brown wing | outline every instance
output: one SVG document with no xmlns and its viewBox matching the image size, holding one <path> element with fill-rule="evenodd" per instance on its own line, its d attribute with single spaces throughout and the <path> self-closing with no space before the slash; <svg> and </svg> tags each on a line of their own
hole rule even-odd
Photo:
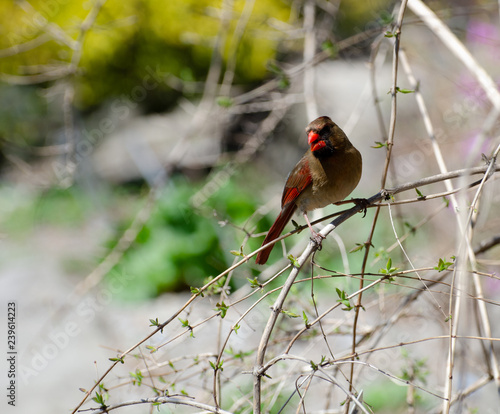
<svg viewBox="0 0 500 414">
<path fill-rule="evenodd" d="M 292 202 L 295 202 L 299 196 L 312 182 L 312 177 L 310 173 L 309 164 L 308 160 L 305 155 L 297 164 L 294 168 L 290 173 L 288 177 L 283 191 L 282 200 L 282 208 Z"/>
</svg>

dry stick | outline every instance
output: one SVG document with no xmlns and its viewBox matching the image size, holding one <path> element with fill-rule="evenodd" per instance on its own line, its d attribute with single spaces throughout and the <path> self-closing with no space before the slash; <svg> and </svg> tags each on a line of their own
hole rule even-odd
<svg viewBox="0 0 500 414">
<path fill-rule="evenodd" d="M 474 252 L 475 254 L 476 255 L 481 254 L 487 251 L 493 247 L 499 244 L 500 244 L 500 236 L 493 236 L 493 237 L 487 240 L 483 240 L 479 245 Z"/>
<path fill-rule="evenodd" d="M 307 326 L 303 327 L 292 339 L 287 346 L 283 354 L 288 354 L 291 348 L 301 335 L 321 320 L 335 309 L 341 306 L 341 302 L 337 302 L 337 303 L 326 310 L 314 320 L 309 322 Z M 383 281 L 392 276 L 385 276 L 376 280 L 368 285 L 349 295 L 345 298 L 348 300 L 355 298 L 364 292 L 383 282 Z M 270 367 L 269 363 L 264 367 L 262 368 L 262 372 L 264 372 Z M 355 353 L 351 353 L 353 359 L 357 354 Z M 337 357 L 336 360 L 340 360 Z"/>
<path fill-rule="evenodd" d="M 217 407 L 212 406 L 194 401 L 190 401 L 189 399 L 164 396 L 166 397 L 156 397 L 152 398 L 128 401 L 118 404 L 112 406 L 108 406 L 96 410 L 94 409 L 91 410 L 93 414 L 102 414 L 120 408 L 134 405 L 147 404 L 161 405 L 165 404 L 184 405 L 210 412 L 214 413 L 223 414 L 233 414 L 228 411 L 223 410 Z"/>
<path fill-rule="evenodd" d="M 46 18 L 31 5 L 28 1 L 24 0 L 19 0 L 17 3 L 19 7 L 23 9 L 24 12 L 28 14 L 31 13 L 36 16 L 31 20 L 34 22 L 47 22 L 42 28 L 43 31 L 51 36 L 54 40 L 67 46 L 73 50 L 75 46 L 75 40 L 62 29 L 59 25 L 54 22 L 48 22 Z"/>
<path fill-rule="evenodd" d="M 449 345 L 448 360 L 446 367 L 448 381 L 445 394 L 447 398 L 443 403 L 443 407 L 446 407 L 445 412 L 449 412 L 452 388 L 451 385 L 455 351 L 456 341 L 450 338 L 457 334 L 459 323 L 459 318 L 462 301 L 461 300 L 464 280 L 463 277 L 459 279 L 459 286 L 455 302 L 455 309 L 452 311 L 453 298 L 452 293 L 454 289 L 455 277 L 453 277 L 450 289 L 449 316 L 450 314 L 449 323 L 450 341 Z M 414 76 L 403 49 L 400 54 L 401 63 L 406 73 L 412 87 L 415 91 L 415 95 L 416 101 L 424 122 L 427 133 L 430 138 L 437 163 L 442 173 L 446 172 L 447 168 L 442 155 L 439 145 L 436 140 L 434 130 L 423 97 L 418 89 L 419 85 Z M 458 202 L 455 195 L 451 195 L 451 200 L 462 235 L 463 233 L 463 227 L 461 222 L 461 218 L 458 212 Z M 448 191 L 452 190 L 452 185 L 449 179 L 444 182 Z M 464 269 L 465 263 L 462 259 L 458 268 Z M 454 271 L 452 276 L 456 276 L 456 271 Z M 462 257 L 459 253 L 457 257 Z M 463 271 L 458 273 L 463 275 Z"/>
<path fill-rule="evenodd" d="M 377 327 L 378 333 L 374 337 L 375 331 L 372 335 L 373 339 L 370 343 L 370 348 L 375 348 L 379 342 L 385 337 L 385 335 L 394 324 L 398 321 L 408 305 L 418 299 L 422 293 L 427 291 L 423 289 L 419 289 L 421 290 L 416 290 L 405 296 L 404 300 L 400 304 L 391 317 L 382 324 Z M 429 288 L 435 284 L 439 284 L 446 276 L 445 274 L 436 280 L 426 280 L 427 284 Z M 372 354 L 369 354 L 365 360 L 366 363 Z M 427 270 L 433 270 L 433 268 Z"/>
<path fill-rule="evenodd" d="M 399 193 L 405 191 L 419 187 L 428 185 L 450 179 L 457 178 L 463 175 L 469 175 L 485 173 L 489 168 L 487 165 L 470 169 L 466 169 L 449 172 L 445 174 L 440 174 L 422 179 L 415 182 L 404 184 L 392 189 L 383 190 L 369 199 L 368 200 L 370 204 L 376 203 L 380 200 Z M 347 219 L 344 216 L 348 215 L 348 218 L 358 212 L 360 208 L 355 207 L 345 212 L 321 231 L 322 234 L 331 225 L 337 226 Z M 277 241 L 270 241 L 269 243 L 255 251 L 250 256 L 271 244 Z M 290 234 L 300 231 L 300 229 L 278 238 L 275 240 L 282 240 Z M 495 172 L 500 170 L 500 166 L 495 166 L 494 168 Z M 297 336 L 297 337 L 305 331 L 304 328 Z M 360 292 L 362 293 L 367 288 L 363 288 Z M 300 258 L 298 263 L 303 264 Z M 321 316 L 314 321 L 316 321 L 322 318 Z M 292 272 L 297 269 L 298 268 L 293 268 Z M 287 350 L 292 346 L 290 344 Z M 311 243 L 308 246 L 309 249 Z M 357 294 L 353 296 L 354 298 Z M 338 304 L 334 306 L 339 306 Z"/>
<path fill-rule="evenodd" d="M 318 108 L 315 96 L 315 75 L 314 66 L 306 63 L 313 61 L 316 45 L 315 16 L 315 6 L 316 2 L 313 0 L 307 0 L 304 5 L 304 17 L 303 28 L 305 32 L 303 57 L 303 61 L 306 65 L 304 71 L 303 82 L 303 86 L 307 118 L 310 120 L 316 119 L 319 115 Z"/>
<path fill-rule="evenodd" d="M 226 70 L 225 69 L 223 80 L 219 90 L 220 95 L 229 97 L 232 84 L 234 79 L 238 48 L 241 43 L 241 39 L 245 31 L 246 26 L 247 26 L 255 4 L 255 0 L 245 0 L 245 4 L 238 20 L 232 36 L 227 55 Z"/>
<path fill-rule="evenodd" d="M 17 44 L 4 49 L 0 49 L 0 59 L 12 56 L 29 51 L 29 50 L 34 49 L 52 40 L 52 36 L 47 33 L 43 33 L 38 36 L 23 43 Z"/>
<path fill-rule="evenodd" d="M 298 379 L 297 377 L 296 384 L 296 385 L 294 393 L 296 392 L 300 395 L 300 399 L 297 405 L 296 414 L 299 414 L 302 408 L 304 412 L 304 414 L 306 413 L 305 402 L 305 398 L 309 389 L 313 379 L 314 379 L 314 372 L 310 374 L 299 384 L 297 384 Z M 306 382 L 308 383 L 305 385 L 305 389 L 303 395 L 300 391 L 300 389 L 304 384 Z M 281 412 L 286 405 L 293 395 L 293 393 L 284 405 L 283 403 L 282 409 L 280 410 Z"/>
<path fill-rule="evenodd" d="M 316 2 L 313 0 L 307 0 L 304 5 L 304 19 L 303 28 L 305 33 L 303 59 L 304 63 L 311 62 L 314 57 L 314 53 L 316 48 L 316 38 L 315 17 L 315 10 Z M 307 65 L 304 71 L 304 76 L 303 80 L 304 88 L 304 94 L 306 110 L 308 119 L 311 120 L 317 118 L 319 115 L 318 107 L 315 94 L 315 75 L 314 66 L 310 65 Z M 322 326 L 320 323 L 320 328 L 325 340 L 326 345 L 333 358 L 333 353 L 327 340 Z M 311 297 L 317 313 L 317 306 L 314 298 L 313 283 L 311 281 Z M 311 265 L 311 273 L 314 267 Z M 299 404 L 297 410 L 299 410 L 301 404 Z M 300 399 L 303 405 L 303 398 Z"/>
<path fill-rule="evenodd" d="M 288 102 L 279 108 L 274 108 L 266 118 L 261 122 L 258 130 L 253 135 L 252 139 L 248 140 L 242 149 L 238 151 L 233 162 L 229 164 L 220 171 L 214 174 L 205 184 L 205 185 L 190 198 L 190 203 L 195 209 L 201 207 L 209 198 L 214 192 L 213 187 L 219 188 L 221 182 L 225 182 L 236 170 L 236 166 L 244 163 L 250 160 L 259 149 L 266 139 L 275 129 L 287 112 L 292 103 Z"/>
<path fill-rule="evenodd" d="M 331 376 L 324 370 L 319 363 L 315 368 L 311 366 L 311 361 L 305 358 L 300 357 L 295 355 L 288 354 L 284 354 L 276 357 L 271 360 L 267 365 L 271 366 L 282 360 L 293 360 L 301 362 L 310 366 L 314 370 L 318 370 L 333 383 L 339 387 L 346 395 L 346 396 L 354 401 L 360 410 L 364 413 L 368 414 L 367 410 L 362 404 L 362 403 L 357 400 L 356 396 L 347 390 L 344 389 L 341 384 L 338 383 L 335 378 Z"/>
<path fill-rule="evenodd" d="M 485 70 L 479 65 L 468 50 L 442 21 L 435 14 L 431 9 L 420 0 L 408 0 L 408 6 L 429 28 L 444 44 L 469 70 L 476 78 L 495 108 L 500 109 L 500 94 L 495 83 Z"/>
<path fill-rule="evenodd" d="M 443 202 L 438 208 L 428 215 L 415 225 L 403 235 L 400 237 L 400 241 L 403 242 L 417 230 L 422 227 L 426 224 L 433 218 L 439 214 L 447 206 Z M 396 240 L 392 245 L 385 249 L 384 249 L 387 253 L 391 253 L 395 248 L 399 246 L 399 244 Z M 378 256 L 371 262 L 370 266 L 372 267 L 378 262 L 382 259 L 382 256 Z M 380 203 L 380 205 L 385 205 L 384 203 Z"/>
<path fill-rule="evenodd" d="M 481 388 L 486 385 L 490 383 L 493 378 L 491 375 L 487 375 L 482 378 L 481 378 L 474 383 L 469 386 L 464 390 L 459 392 L 452 398 L 451 403 L 452 404 L 457 402 L 463 399 Z"/>
<path fill-rule="evenodd" d="M 484 298 L 481 282 L 477 273 L 477 263 L 470 243 L 472 236 L 472 216 L 486 179 L 488 178 L 490 169 L 494 167 L 497 154 L 500 149 L 500 145 L 496 150 L 491 161 L 487 171 L 477 191 L 469 211 L 465 220 L 461 221 L 462 217 L 457 216 L 459 227 L 459 234 L 460 240 L 458 257 L 464 258 L 459 261 L 459 266 L 454 270 L 451 289 L 453 289 L 456 275 L 458 275 L 458 293 L 455 302 L 455 307 L 452 313 L 453 317 L 450 322 L 450 338 L 449 353 L 447 369 L 447 377 L 446 390 L 447 400 L 443 405 L 443 412 L 448 413 L 451 407 L 452 382 L 455 352 L 456 348 L 456 338 L 458 331 L 458 320 L 460 315 L 462 294 L 460 293 L 465 290 L 466 274 L 468 272 L 465 257 L 468 257 L 471 263 L 471 269 L 473 273 L 473 283 L 479 300 Z M 482 329 L 486 336 L 491 336 L 491 328 L 485 302 L 482 300 L 476 301 L 481 317 Z M 493 343 L 489 343 L 488 355 L 491 360 L 487 360 L 488 367 L 493 370 L 495 379 L 498 387 L 500 377 L 498 363 L 493 348 Z M 450 310 L 451 312 L 452 301 L 450 297 Z M 462 211 L 465 211 L 466 207 L 462 205 Z"/>
<path fill-rule="evenodd" d="M 241 94 L 233 99 L 233 105 L 239 105 L 254 100 L 274 90 L 279 87 L 280 79 L 272 79 L 266 83 L 248 92 Z M 329 49 L 324 51 L 318 52 L 310 62 L 303 62 L 290 69 L 284 70 L 284 74 L 286 77 L 293 78 L 299 75 L 309 66 L 314 66 L 332 57 L 332 53 Z M 380 30 L 379 28 L 373 28 L 340 41 L 335 44 L 337 52 L 339 52 L 344 50 L 375 35 L 379 34 Z"/>
<path fill-rule="evenodd" d="M 235 327 L 245 318 L 247 314 L 255 308 L 258 304 L 276 291 L 281 288 L 277 288 L 263 295 L 252 304 L 237 320 L 233 325 L 230 330 L 217 355 L 214 372 L 214 376 L 216 376 L 219 370 L 219 365 L 222 359 L 222 356 L 225 349 L 233 332 L 236 331 Z M 239 300 L 234 302 L 227 307 L 233 306 L 245 300 L 256 293 L 257 289 L 253 291 Z M 275 277 L 273 277 L 262 285 L 261 289 L 273 281 Z M 277 273 L 277 277 L 282 273 L 287 270 L 289 266 L 286 266 L 284 269 Z"/>
<path fill-rule="evenodd" d="M 354 356 L 358 358 L 363 355 L 371 355 L 377 352 L 401 347 L 439 339 L 447 340 L 449 335 L 442 335 L 431 337 L 418 339 L 413 341 L 401 342 L 397 344 L 374 348 L 371 346 L 368 350 L 359 351 L 354 355 L 348 355 L 338 358 L 334 361 L 331 361 L 335 364 L 346 363 L 352 363 L 351 359 Z M 453 402 L 457 401 L 459 397 L 469 394 L 475 391 L 488 383 L 489 379 L 482 379 L 468 388 L 462 393 L 453 398 Z M 290 359 L 298 359 L 299 357 L 286 353 L 272 359 L 265 367 L 267 369 L 280 360 Z M 473 336 L 458 336 L 457 338 L 478 340 L 485 341 L 500 341 L 500 338 L 493 338 Z M 374 366 L 356 360 L 355 363 L 365 364 L 379 371 L 383 374 L 386 375 L 386 374 L 399 381 L 406 381 L 394 376 L 392 376 Z M 443 400 L 444 397 L 434 393 L 434 392 L 418 387 L 424 391 L 429 393 Z M 408 383 L 407 383 L 409 385 L 413 385 Z"/>
<path fill-rule="evenodd" d="M 254 134 L 253 138 L 246 143 L 242 150 L 239 151 L 235 160 L 236 164 L 242 164 L 246 162 L 254 155 L 266 138 L 276 127 L 285 115 L 288 109 L 289 105 L 283 107 L 274 109 L 260 125 L 259 130 Z M 219 353 L 216 363 L 214 373 L 213 395 L 216 406 L 219 406 L 220 398 L 217 402 L 217 381 L 220 381 L 220 372 L 218 368 L 222 357 L 222 354 L 226 346 L 233 329 L 232 329 L 228 335 Z M 203 196 L 205 189 L 209 188 L 213 181 L 217 179 L 218 175 L 216 174 L 213 179 L 208 182 L 204 187 L 191 198 L 191 200 L 195 200 L 198 196 Z M 228 285 L 232 272 L 230 272 L 226 281 Z M 233 166 L 232 171 L 236 170 Z"/>
<path fill-rule="evenodd" d="M 402 24 L 406 8 L 407 0 L 402 0 L 399 11 L 397 20 L 394 31 L 394 43 L 393 58 L 391 96 L 391 116 L 388 139 L 386 144 L 387 146 L 387 153 L 381 183 L 381 188 L 385 188 L 390 163 L 391 159 L 393 143 L 395 132 L 397 108 L 397 86 L 398 64 L 399 49 Z M 373 238 L 380 211 L 380 206 L 376 210 L 369 236 L 365 245 L 365 250 L 362 264 L 361 273 L 365 272 L 372 239 Z M 356 331 L 359 318 L 360 309 L 362 306 L 362 294 L 359 294 L 355 309 L 353 325 L 352 348 L 352 354 L 355 354 L 356 344 Z M 349 391 L 353 390 L 354 364 L 352 364 L 350 372 Z M 363 276 L 360 280 L 360 291 L 365 284 Z M 350 401 L 348 400 L 346 404 L 345 411 L 347 414 L 349 411 Z"/>
<path fill-rule="evenodd" d="M 71 161 L 75 154 L 76 142 L 74 128 L 73 105 L 75 93 L 74 86 L 71 78 L 69 82 L 65 87 L 63 105 L 64 123 L 66 139 L 68 150 L 66 157 L 66 168 L 68 169 L 72 162 Z M 83 49 L 83 44 L 86 36 L 94 24 L 100 11 L 106 0 L 101 0 L 94 3 L 90 11 L 80 26 L 78 36 L 74 44 L 73 52 L 67 74 L 71 77 L 76 74 L 81 60 Z M 71 176 L 77 171 L 73 168 L 71 168 Z M 69 186 L 72 183 L 62 183 Z"/>
<path fill-rule="evenodd" d="M 131 352 L 163 329 L 174 320 L 199 296 L 210 286 L 215 283 L 238 267 L 246 263 L 252 257 L 260 251 L 266 248 L 277 240 L 281 240 L 299 231 L 296 230 L 288 234 L 270 242 L 256 250 L 237 263 L 230 267 L 203 286 L 194 294 L 169 318 L 144 338 L 119 355 L 117 359 L 123 358 Z M 367 200 L 371 203 L 375 203 L 388 196 L 397 194 L 401 192 L 431 184 L 452 178 L 456 178 L 466 175 L 484 174 L 489 167 L 483 166 L 469 169 L 465 169 L 453 171 L 446 174 L 440 174 L 428 177 L 390 189 L 381 191 Z M 325 236 L 330 233 L 333 229 L 361 210 L 356 206 L 346 211 L 335 220 L 324 228 L 320 233 Z M 74 414 L 80 408 L 90 395 L 95 388 L 100 384 L 120 361 L 119 360 L 114 362 L 87 392 L 82 400 L 72 412 Z M 266 347 L 269 340 L 270 331 L 267 329 L 268 336 L 262 339 L 259 348 L 261 365 L 254 368 L 254 375 L 260 379 L 263 359 L 265 355 L 265 350 L 260 347 Z M 298 262 L 302 265 L 317 247 L 311 240 Z M 274 308 L 281 308 L 291 284 L 286 284 L 283 288 L 279 298 L 275 303 Z M 299 269 L 294 267 L 287 281 L 291 279 L 292 284 Z M 268 326 L 276 321 L 277 315 L 274 311 L 272 316 L 268 322 Z M 500 166 L 495 166 L 494 171 L 500 171 Z M 372 284 L 363 289 L 363 291 L 372 286 Z M 283 294 L 285 288 L 287 292 Z"/>
<path fill-rule="evenodd" d="M 145 204 L 137 214 L 129 227 L 122 235 L 113 249 L 109 252 L 101 263 L 79 283 L 76 286 L 69 294 L 64 301 L 52 314 L 47 323 L 52 322 L 64 316 L 67 308 L 101 282 L 106 275 L 117 265 L 125 253 L 130 247 L 149 218 L 158 196 L 158 188 L 152 188 L 149 193 Z M 45 333 L 45 326 L 40 330 Z M 38 334 L 33 337 L 36 338 Z"/>
<path fill-rule="evenodd" d="M 249 259 L 244 259 L 230 267 L 206 284 L 200 288 L 199 288 L 197 293 L 192 295 L 181 308 L 174 312 L 174 314 L 164 322 L 158 326 L 155 330 L 125 351 L 120 354 L 117 358 L 95 383 L 85 394 L 82 400 L 72 412 L 71 414 L 75 414 L 81 406 L 82 406 L 93 391 L 113 369 L 123 358 L 139 346 L 141 345 L 156 334 L 161 331 L 174 320 L 202 293 L 210 286 L 215 283 L 230 272 L 247 261 Z"/>
<path fill-rule="evenodd" d="M 448 48 L 469 70 L 476 78 L 490 100 L 493 103 L 494 107 L 487 119 L 487 126 L 490 128 L 500 113 L 500 94 L 495 83 L 488 74 L 476 61 L 470 53 L 443 22 L 420 0 L 410 0 L 409 6 L 415 14 L 421 18 L 424 22 L 438 37 Z M 451 397 L 452 387 L 452 377 L 455 342 L 453 335 L 456 331 L 458 323 L 451 319 L 450 330 L 450 348 L 449 363 L 447 369 L 447 376 L 448 380 L 446 384 L 448 397 Z M 473 251 L 467 239 L 465 229 L 461 227 L 463 222 L 459 221 L 460 232 L 462 240 L 467 243 L 467 247 L 466 251 L 473 267 L 475 267 L 476 263 Z M 483 328 L 486 332 L 490 331 L 490 327 L 488 315 L 484 304 L 480 300 L 479 307 Z M 491 365 L 495 374 L 495 379 L 497 384 L 497 388 L 500 387 L 500 372 L 496 358 L 493 352 L 490 352 L 491 360 Z M 482 288 L 479 280 L 476 275 L 473 280 L 477 294 L 482 294 Z M 443 412 L 448 413 L 450 409 L 450 398 L 443 405 Z M 455 312 L 459 311 L 459 304 L 456 303 Z M 457 312 L 454 316 L 458 319 L 459 314 Z M 471 221 L 467 221 L 467 226 Z"/>
<path fill-rule="evenodd" d="M 312 253 L 317 250 L 318 245 L 311 241 L 306 248 L 301 256 L 296 260 L 297 266 L 293 267 L 288 278 L 287 278 L 279 295 L 271 309 L 272 311 L 265 328 L 262 334 L 260 343 L 258 347 L 256 360 L 253 372 L 254 378 L 254 398 L 253 413 L 258 414 L 261 412 L 261 378 L 264 372 L 263 365 L 268 343 L 276 321 L 281 311 L 284 302 L 294 281 L 303 265 Z M 325 237 L 340 224 L 361 210 L 357 205 L 347 211 L 322 229 L 319 234 Z M 379 200 L 384 196 L 380 193 L 371 198 L 368 202 L 373 203 Z"/>
<path fill-rule="evenodd" d="M 168 165 L 177 165 L 184 156 L 187 141 L 202 130 L 206 124 L 210 124 L 209 118 L 212 113 L 218 87 L 218 83 L 222 68 L 222 57 L 226 42 L 227 34 L 230 26 L 231 12 L 228 8 L 228 4 L 229 0 L 223 0 L 222 9 L 220 16 L 220 22 L 214 45 L 212 52 L 210 65 L 208 71 L 204 84 L 202 96 L 200 101 L 196 108 L 186 131 L 177 141 L 176 145 L 171 150 L 169 156 Z M 212 119 L 218 118 L 213 114 Z"/>
</svg>

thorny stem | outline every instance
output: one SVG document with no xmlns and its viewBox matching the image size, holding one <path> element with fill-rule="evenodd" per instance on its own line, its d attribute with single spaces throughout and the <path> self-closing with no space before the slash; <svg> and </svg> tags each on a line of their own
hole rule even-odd
<svg viewBox="0 0 500 414">
<path fill-rule="evenodd" d="M 398 63 L 401 29 L 407 4 L 407 0 L 403 0 L 400 7 L 397 20 L 394 31 L 394 45 L 392 75 L 393 77 L 391 91 L 391 115 L 389 131 L 387 142 L 387 153 L 381 183 L 381 188 L 385 187 L 391 159 L 396 124 L 397 104 L 397 89 Z M 365 273 L 370 249 L 381 207 L 377 207 L 375 212 L 369 236 L 365 245 L 364 254 L 361 271 L 361 275 Z M 354 355 L 356 351 L 356 336 L 360 310 L 362 306 L 362 293 L 360 293 L 356 302 L 353 326 L 352 345 L 352 354 Z M 349 391 L 352 392 L 353 388 L 354 364 L 352 364 L 350 372 Z M 350 400 L 347 400 L 345 407 L 345 413 L 349 413 Z M 364 278 L 361 276 L 359 288 L 362 291 L 364 284 Z"/>
</svg>

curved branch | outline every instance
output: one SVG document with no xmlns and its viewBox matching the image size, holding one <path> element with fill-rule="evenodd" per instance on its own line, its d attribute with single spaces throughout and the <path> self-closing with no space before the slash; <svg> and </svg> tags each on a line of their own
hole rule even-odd
<svg viewBox="0 0 500 414">
<path fill-rule="evenodd" d="M 111 406 L 107 406 L 96 410 L 92 410 L 95 414 L 107 413 L 112 410 L 128 406 L 143 404 L 153 404 L 158 405 L 163 404 L 167 404 L 184 405 L 204 410 L 210 412 L 220 414 L 231 414 L 230 412 L 221 409 L 210 405 L 182 398 L 172 397 L 159 397 L 144 399 L 128 401 L 118 404 Z"/>
</svg>

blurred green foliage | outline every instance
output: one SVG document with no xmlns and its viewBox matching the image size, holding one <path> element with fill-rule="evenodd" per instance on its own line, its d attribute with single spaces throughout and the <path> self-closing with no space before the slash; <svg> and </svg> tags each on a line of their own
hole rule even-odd
<svg viewBox="0 0 500 414">
<path fill-rule="evenodd" d="M 291 4 L 278 0 L 256 0 L 241 38 L 235 31 L 246 2 L 242 0 L 234 0 L 233 9 L 227 11 L 227 23 L 221 25 L 223 1 L 197 0 L 171 0 L 160 2 L 152 0 L 109 0 L 104 3 L 95 23 L 85 37 L 76 85 L 76 103 L 81 108 L 87 108 L 98 104 L 111 97 L 119 96 L 142 84 L 148 68 L 189 81 L 204 80 L 209 66 L 217 36 L 222 40 L 223 64 L 236 57 L 235 81 L 241 83 L 253 82 L 262 79 L 266 74 L 266 63 L 276 55 L 278 43 L 287 35 L 269 24 L 271 18 L 277 21 L 287 22 L 291 15 Z M 0 2 L 0 49 L 8 49 L 36 39 L 43 41 L 38 47 L 0 59 L 0 72 L 13 75 L 23 75 L 47 69 L 55 69 L 68 64 L 73 57 L 73 50 L 84 20 L 95 2 L 84 0 L 73 1 L 61 0 L 34 0 L 29 2 Z M 159 88 L 151 91 L 145 104 L 152 110 L 162 110 L 175 103 L 179 93 L 162 83 Z"/>
<path fill-rule="evenodd" d="M 75 85 L 76 122 L 91 118 L 87 113 L 101 104 L 131 99 L 140 104 L 143 111 L 163 111 L 175 105 L 181 95 L 193 96 L 201 92 L 218 39 L 222 52 L 221 75 L 230 60 L 235 59 L 235 84 L 256 84 L 267 76 L 281 76 L 283 70 L 272 61 L 288 53 L 301 50 L 303 39 L 289 38 L 288 30 L 294 30 L 302 26 L 299 6 L 290 1 L 276 0 L 256 0 L 249 15 L 243 14 L 248 1 L 170 0 L 160 2 L 152 0 L 106 0 L 85 38 L 77 72 L 64 81 Z M 221 227 L 219 220 L 242 225 L 262 203 L 245 186 L 231 179 L 203 204 L 204 212 L 212 209 L 217 212 L 217 219 L 193 210 L 189 201 L 198 185 L 177 179 L 168 188 L 152 216 L 116 270 L 138 275 L 129 285 L 126 295 L 138 298 L 155 296 L 163 291 L 184 289 L 190 286 L 200 286 L 207 276 L 219 274 L 234 258 L 228 251 L 238 249 L 244 234 L 229 225 Z M 83 23 L 97 1 L 40 0 L 0 2 L 0 74 L 18 76 L 49 72 L 66 67 L 74 58 Z M 0 151 L 10 145 L 9 152 L 28 162 L 38 156 L 35 146 L 64 143 L 64 115 L 62 111 L 63 83 L 42 82 L 38 85 L 24 86 L 2 85 L 0 91 Z M 92 208 L 82 189 L 48 191 L 32 204 L 27 204 L 15 214 L 22 219 L 16 223 L 42 223 L 78 227 Z M 336 38 L 342 38 L 363 30 L 369 22 L 381 20 L 376 12 L 389 2 L 384 0 L 365 3 L 344 0 L 329 34 Z M 317 253 L 327 267 L 342 268 L 339 256 L 335 245 Z M 275 217 L 271 214 L 259 221 L 257 231 L 267 231 Z M 172 86 L 180 79 L 193 88 L 179 89 Z M 252 239 L 246 249 L 256 249 L 263 239 Z M 277 245 L 272 254 L 271 261 L 277 260 L 283 254 Z M 144 97 L 133 96 L 139 86 L 148 91 Z M 127 200 L 125 196 L 115 199 L 116 204 Z M 305 233 L 285 242 L 290 245 Z M 254 183 L 258 174 L 254 174 L 247 180 Z M 231 10 L 222 9 L 227 4 L 233 5 Z M 128 227 L 121 217 L 123 230 Z M 247 25 L 240 25 L 247 16 Z M 134 212 L 121 216 L 132 217 Z"/>
<path fill-rule="evenodd" d="M 73 187 L 66 189 L 60 189 L 54 188 L 35 194 L 28 191 L 24 192 L 20 189 L 7 186 L 1 186 L 0 191 L 2 202 L 0 206 L 0 225 L 4 231 L 22 238 L 37 228 L 44 226 L 59 228 L 77 228 L 84 224 L 93 208 L 91 199 L 77 187 Z"/>
<path fill-rule="evenodd" d="M 33 145 L 42 140 L 57 124 L 51 121 L 49 117 L 48 108 L 45 101 L 34 87 L 14 87 L 4 84 L 0 84 L 0 153 L 3 153 L 7 146 L 9 151 L 17 154 L 21 151 L 29 160 L 29 154 Z"/>
<path fill-rule="evenodd" d="M 401 382 L 391 381 L 388 379 L 383 379 L 371 382 L 366 386 L 363 400 L 377 413 L 407 413 L 408 409 L 407 396 L 408 386 Z M 433 406 L 433 400 L 428 395 L 416 389 L 415 402 L 415 406 L 418 412 L 430 412 Z M 387 358 L 393 359 L 394 357 L 387 356 Z"/>
<path fill-rule="evenodd" d="M 336 29 L 337 33 L 343 37 L 348 37 L 367 30 L 373 28 L 386 24 L 392 20 L 392 10 L 388 8 L 394 3 L 388 0 L 373 0 L 369 1 L 347 0 L 341 0 L 339 8 L 339 16 Z"/>
<path fill-rule="evenodd" d="M 256 202 L 242 187 L 233 181 L 229 181 L 206 202 L 203 211 L 217 211 L 217 216 L 201 214 L 192 207 L 190 199 L 197 191 L 196 185 L 184 179 L 174 180 L 167 186 L 147 223 L 137 236 L 135 244 L 126 253 L 120 264 L 115 267 L 114 272 L 127 273 L 132 276 L 121 294 L 126 299 L 142 299 L 156 296 L 164 291 L 188 290 L 190 286 L 200 287 L 208 277 L 216 275 L 225 270 L 234 258 L 229 252 L 241 243 L 242 234 L 233 227 L 224 223 L 226 219 L 235 224 L 243 224 L 257 207 Z"/>
</svg>

